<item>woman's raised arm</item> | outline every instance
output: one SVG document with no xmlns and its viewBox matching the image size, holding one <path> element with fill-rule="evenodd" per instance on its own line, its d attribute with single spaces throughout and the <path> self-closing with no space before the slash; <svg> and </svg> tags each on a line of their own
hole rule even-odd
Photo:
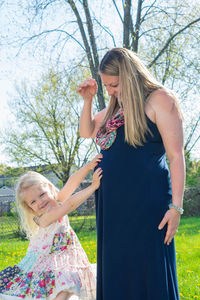
<svg viewBox="0 0 200 300">
<path fill-rule="evenodd" d="M 84 104 L 80 119 L 80 123 L 79 128 L 80 136 L 84 138 L 93 138 L 95 137 L 98 130 L 105 115 L 106 109 L 104 109 L 97 114 L 93 117 L 92 108 L 92 102 L 95 95 L 97 91 L 97 84 L 95 80 L 96 79 L 91 78 L 87 79 L 83 82 L 83 83 L 78 86 L 77 92 L 85 99 Z"/>
</svg>

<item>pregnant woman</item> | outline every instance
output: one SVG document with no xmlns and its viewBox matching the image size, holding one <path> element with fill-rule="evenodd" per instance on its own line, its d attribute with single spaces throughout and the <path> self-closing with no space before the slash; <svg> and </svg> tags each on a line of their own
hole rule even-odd
<svg viewBox="0 0 200 300">
<path fill-rule="evenodd" d="M 78 86 L 78 92 L 85 100 L 80 122 L 80 136 L 87 138 L 96 138 L 96 142 L 100 146 L 103 158 L 99 165 L 103 170 L 103 176 L 100 187 L 96 194 L 97 230 L 97 300 L 178 300 L 179 296 L 176 271 L 176 264 L 174 238 L 180 220 L 180 216 L 183 212 L 182 205 L 185 175 L 183 145 L 182 116 L 175 95 L 155 80 L 135 53 L 123 48 L 114 48 L 107 52 L 103 58 L 99 68 L 101 78 L 110 98 L 109 106 L 93 117 L 92 112 L 92 101 L 97 91 L 97 82 L 93 79 L 88 79 Z M 169 170 L 166 161 L 166 153 L 169 161 Z"/>
</svg>

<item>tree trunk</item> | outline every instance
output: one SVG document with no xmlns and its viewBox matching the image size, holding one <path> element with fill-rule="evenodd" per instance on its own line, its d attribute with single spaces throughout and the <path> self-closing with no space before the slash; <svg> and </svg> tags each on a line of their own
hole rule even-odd
<svg viewBox="0 0 200 300">
<path fill-rule="evenodd" d="M 137 54 L 138 50 L 139 34 L 141 22 L 141 17 L 142 7 L 142 3 L 143 1 L 142 0 L 138 0 L 137 14 L 137 18 L 136 21 L 134 34 L 132 38 L 132 50 L 136 52 Z"/>
<path fill-rule="evenodd" d="M 66 2 L 68 2 L 72 9 L 77 19 L 77 21 L 83 41 L 85 48 L 86 53 L 90 68 L 92 76 L 97 82 L 98 86 L 97 96 L 98 102 L 98 106 L 99 110 L 101 110 L 105 107 L 105 103 L 103 93 L 103 89 L 101 80 L 99 74 L 98 76 L 99 61 L 98 50 L 97 52 L 96 42 L 93 29 L 93 25 L 88 6 L 88 4 L 87 0 L 83 0 L 83 6 L 86 18 L 87 28 L 88 29 L 89 41 L 88 40 L 85 31 L 82 19 L 81 18 L 77 8 L 73 0 L 69 0 Z"/>
<path fill-rule="evenodd" d="M 126 0 L 124 4 L 124 19 L 123 24 L 124 22 L 123 27 L 123 47 L 126 47 L 124 48 L 130 49 L 130 24 L 131 18 L 130 14 L 131 6 L 131 0 Z"/>
</svg>

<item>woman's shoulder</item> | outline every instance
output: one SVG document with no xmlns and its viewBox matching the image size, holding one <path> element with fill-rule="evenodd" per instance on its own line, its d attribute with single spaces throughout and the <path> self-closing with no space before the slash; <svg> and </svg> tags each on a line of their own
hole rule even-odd
<svg viewBox="0 0 200 300">
<path fill-rule="evenodd" d="M 104 109 L 97 113 L 94 117 L 94 129 L 92 133 L 91 138 L 95 138 L 98 131 L 101 126 L 103 120 L 106 114 L 107 108 L 104 108 Z"/>
<path fill-rule="evenodd" d="M 107 109 L 108 108 L 105 108 L 99 112 L 96 114 L 95 113 L 94 120 L 97 122 L 102 122 L 105 116 Z"/>
<path fill-rule="evenodd" d="M 159 88 L 151 93 L 148 98 L 147 103 L 152 107 L 155 112 L 158 111 L 168 111 L 168 112 L 172 111 L 177 101 L 176 98 L 175 94 L 170 90 L 163 88 Z"/>
</svg>

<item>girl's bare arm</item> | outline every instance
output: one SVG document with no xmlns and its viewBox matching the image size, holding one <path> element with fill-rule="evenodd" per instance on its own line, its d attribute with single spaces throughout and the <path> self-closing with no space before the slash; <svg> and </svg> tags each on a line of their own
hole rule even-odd
<svg viewBox="0 0 200 300">
<path fill-rule="evenodd" d="M 62 203 L 62 205 L 56 207 L 45 213 L 45 214 L 38 218 L 38 225 L 42 227 L 47 227 L 47 226 L 63 217 L 64 215 L 68 214 L 77 208 L 95 192 L 95 190 L 99 188 L 101 177 L 102 179 L 102 172 L 101 168 L 98 168 L 94 173 L 92 183 L 91 185 L 77 193 L 71 196 Z"/>
<path fill-rule="evenodd" d="M 58 193 L 58 200 L 61 202 L 65 201 L 70 196 L 71 196 L 78 187 L 83 180 L 88 174 L 90 171 L 94 169 L 101 160 L 102 158 L 102 154 L 97 154 L 94 159 L 90 162 L 81 168 L 76 172 L 70 176 L 70 177 L 64 186 Z"/>
</svg>

